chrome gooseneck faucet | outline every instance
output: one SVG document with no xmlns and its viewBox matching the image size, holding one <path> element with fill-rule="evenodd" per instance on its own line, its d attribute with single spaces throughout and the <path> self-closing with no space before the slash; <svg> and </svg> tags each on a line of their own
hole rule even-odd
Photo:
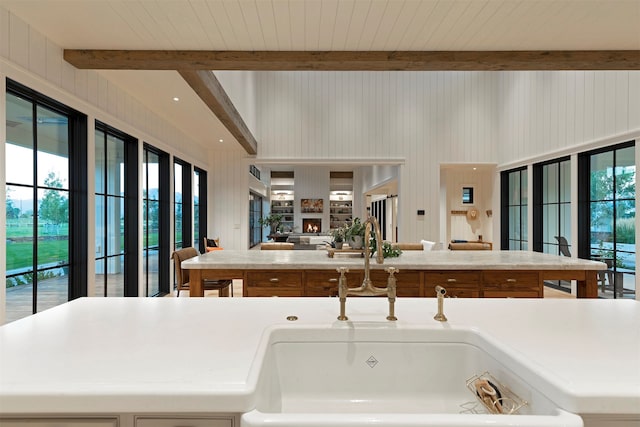
<svg viewBox="0 0 640 427">
<path fill-rule="evenodd" d="M 387 294 L 389 302 L 389 314 L 385 319 L 395 321 L 394 305 L 396 298 L 396 279 L 394 274 L 400 271 L 392 266 L 384 270 L 390 274 L 389 276 L 386 288 L 381 288 L 374 286 L 370 278 L 370 251 L 369 244 L 372 226 L 376 237 L 376 263 L 383 264 L 384 260 L 381 241 L 382 241 L 379 224 L 375 217 L 369 215 L 364 222 L 365 227 L 364 246 L 364 279 L 362 285 L 356 288 L 349 288 L 347 283 L 346 274 L 349 270 L 345 267 L 341 267 L 336 270 L 341 274 L 340 276 L 338 290 L 338 294 L 340 302 L 340 314 L 337 319 L 343 321 L 349 320 L 345 313 L 346 299 L 347 295 L 356 295 L 371 296 Z"/>
</svg>

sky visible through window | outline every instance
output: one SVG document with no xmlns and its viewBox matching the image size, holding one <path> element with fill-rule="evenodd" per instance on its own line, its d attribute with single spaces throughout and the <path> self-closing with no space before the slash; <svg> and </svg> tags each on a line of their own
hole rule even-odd
<svg viewBox="0 0 640 427">
<path fill-rule="evenodd" d="M 6 160 L 5 164 L 6 172 L 6 182 L 29 185 L 33 185 L 33 149 L 9 143 L 6 146 Z M 69 187 L 68 170 L 68 158 L 47 153 L 42 151 L 38 153 L 38 165 L 40 172 L 38 174 L 38 185 L 44 185 L 44 181 L 49 173 L 53 173 L 59 179 L 64 189 Z M 31 200 L 34 195 L 31 188 L 12 186 L 11 194 L 7 194 L 7 198 L 17 201 L 22 200 Z"/>
</svg>

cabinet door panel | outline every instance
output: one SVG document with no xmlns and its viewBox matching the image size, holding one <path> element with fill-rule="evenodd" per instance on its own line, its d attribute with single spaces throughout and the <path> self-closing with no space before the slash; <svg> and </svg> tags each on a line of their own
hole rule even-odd
<svg viewBox="0 0 640 427">
<path fill-rule="evenodd" d="M 395 273 L 396 283 L 396 293 L 398 297 L 420 297 L 421 294 L 420 289 L 421 289 L 422 275 L 420 271 L 400 270 L 400 272 Z M 387 286 L 389 275 L 386 271 L 377 269 L 375 270 L 371 270 L 370 277 L 374 286 L 384 288 Z"/>
<path fill-rule="evenodd" d="M 319 270 L 307 270 L 305 273 L 305 296 L 337 296 L 340 273 L 335 271 Z M 358 272 L 346 273 L 347 283 L 348 287 L 356 287 L 361 285 L 362 281 L 362 275 Z"/>
</svg>

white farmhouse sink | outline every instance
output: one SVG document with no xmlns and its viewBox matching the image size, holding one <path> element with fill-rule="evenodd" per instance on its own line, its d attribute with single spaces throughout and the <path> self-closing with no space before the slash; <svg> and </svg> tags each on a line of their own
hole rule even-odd
<svg viewBox="0 0 640 427">
<path fill-rule="evenodd" d="M 505 354 L 477 333 L 470 330 L 447 330 L 379 328 L 372 324 L 351 324 L 347 327 L 325 328 L 282 328 L 272 330 L 265 343 L 264 356 L 257 379 L 256 408 L 241 417 L 241 427 L 279 426 L 300 427 L 338 426 L 356 427 L 376 425 L 393 427 L 406 426 L 552 426 L 579 427 L 583 425 L 579 416 L 557 409 L 547 398 L 529 386 L 490 353 L 499 353 L 499 360 L 505 360 Z M 516 415 L 488 414 L 466 385 L 467 378 L 488 371 L 499 381 L 529 403 Z"/>
</svg>

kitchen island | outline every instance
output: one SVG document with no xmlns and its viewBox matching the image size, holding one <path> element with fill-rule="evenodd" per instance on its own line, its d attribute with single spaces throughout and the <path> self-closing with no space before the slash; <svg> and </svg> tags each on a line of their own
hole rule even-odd
<svg viewBox="0 0 640 427">
<path fill-rule="evenodd" d="M 597 272 L 607 268 L 605 263 L 526 251 L 404 251 L 398 258 L 386 258 L 383 264 L 375 264 L 375 258 L 371 260 L 371 277 L 377 287 L 385 287 L 388 275 L 383 269 L 394 266 L 400 272 L 396 274 L 399 297 L 435 297 L 435 285 L 447 286 L 449 295 L 459 297 L 510 297 L 543 298 L 544 280 L 577 280 L 577 298 L 597 298 Z M 331 259 L 325 250 L 307 251 L 261 251 L 224 250 L 209 253 L 184 261 L 182 267 L 190 270 L 190 296 L 203 296 L 202 279 L 243 279 L 243 296 L 337 296 L 338 275 L 336 268 L 345 266 L 349 269 L 347 279 L 350 287 L 359 286 L 363 276 L 363 260 L 359 255 L 336 255 Z"/>
<path fill-rule="evenodd" d="M 396 304 L 397 322 L 386 321 L 386 301 L 374 298 L 349 298 L 347 302 L 348 322 L 337 321 L 338 300 L 330 298 L 82 298 L 0 327 L 0 425 L 5 426 L 181 426 L 238 426 L 240 416 L 256 408 L 257 383 L 270 334 L 275 330 L 315 329 L 347 334 L 367 333 L 371 336 L 404 336 L 410 333 L 444 333 L 461 330 L 480 335 L 512 360 L 506 365 L 560 409 L 583 416 L 586 426 L 636 426 L 640 420 L 640 332 L 640 302 L 628 300 L 508 299 L 446 299 L 444 308 L 449 321 L 435 322 L 437 306 L 434 298 L 399 298 Z M 11 424 L 8 419 L 37 420 L 41 424 Z M 397 364 L 398 373 L 405 367 Z"/>
</svg>

